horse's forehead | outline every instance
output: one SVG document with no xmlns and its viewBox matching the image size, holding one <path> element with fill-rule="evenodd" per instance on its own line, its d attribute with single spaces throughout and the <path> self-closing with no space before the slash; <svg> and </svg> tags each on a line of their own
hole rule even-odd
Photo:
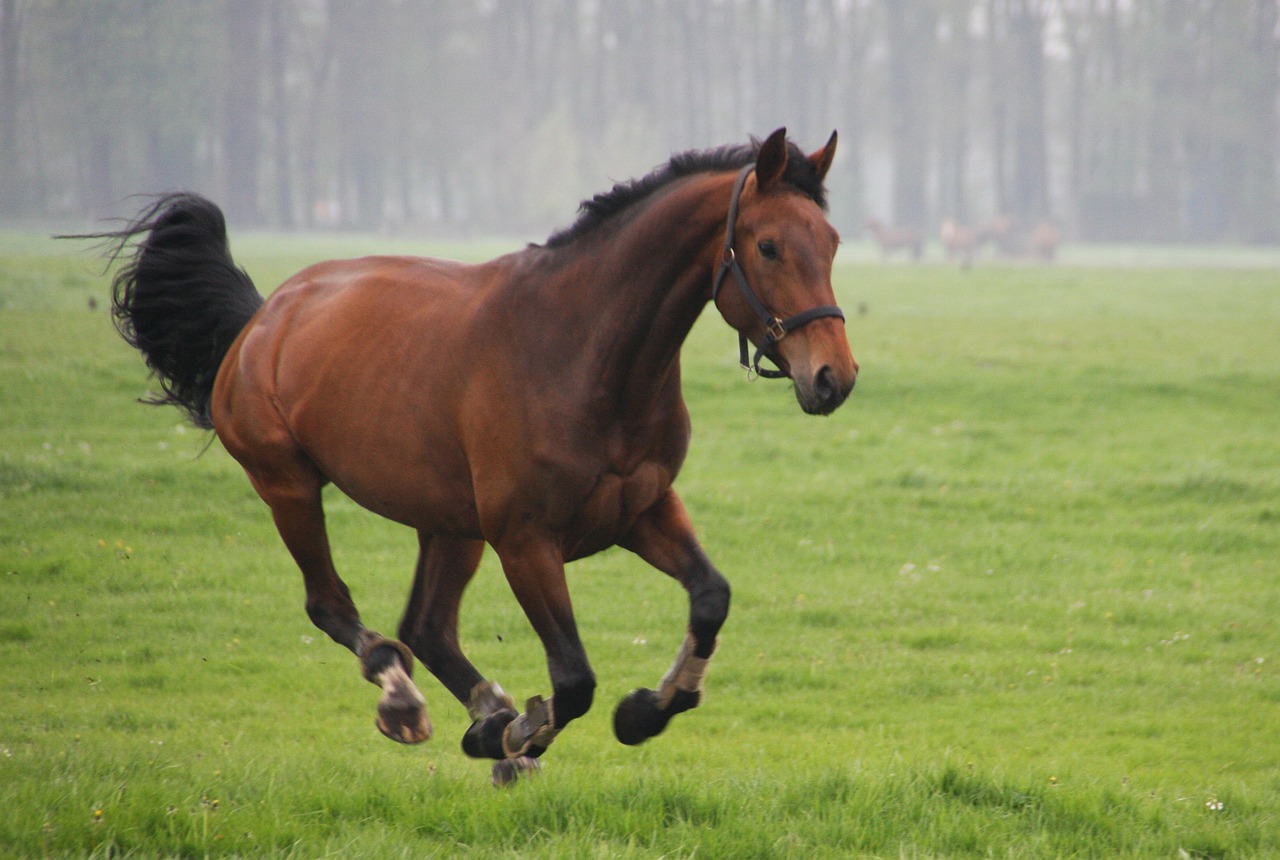
<svg viewBox="0 0 1280 860">
<path fill-rule="evenodd" d="M 808 236 L 821 243 L 839 241 L 838 235 L 821 208 L 811 199 L 800 193 L 767 194 L 756 200 L 754 205 L 746 209 L 744 220 L 748 228 L 757 231 L 784 230 L 795 236 Z"/>
</svg>

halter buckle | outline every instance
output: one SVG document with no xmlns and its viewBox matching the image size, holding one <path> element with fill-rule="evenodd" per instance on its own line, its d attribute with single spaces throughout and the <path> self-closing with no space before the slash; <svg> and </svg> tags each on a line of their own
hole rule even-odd
<svg viewBox="0 0 1280 860">
<path fill-rule="evenodd" d="M 789 331 L 785 327 L 784 322 L 775 316 L 772 321 L 766 324 L 766 330 L 773 343 L 781 341 Z"/>
</svg>

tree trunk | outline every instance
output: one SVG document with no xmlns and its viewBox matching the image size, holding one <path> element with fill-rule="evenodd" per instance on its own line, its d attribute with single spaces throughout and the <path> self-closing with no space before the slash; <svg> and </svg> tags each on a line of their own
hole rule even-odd
<svg viewBox="0 0 1280 860">
<path fill-rule="evenodd" d="M 1012 209 L 1008 177 L 1008 138 L 1007 131 L 1009 119 L 1009 63 L 1006 53 L 1006 47 L 1002 32 L 1004 21 L 999 13 L 1000 7 L 996 0 L 988 0 L 986 5 L 987 23 L 988 75 L 989 88 L 993 191 L 995 207 L 998 213 L 1008 214 Z"/>
<path fill-rule="evenodd" d="M 1044 46 L 1043 41 L 1044 15 L 1039 0 L 1014 0 L 1010 5 L 1011 17 L 1010 28 L 1017 85 L 1014 106 L 1014 158 L 1013 197 L 1015 215 L 1022 224 L 1030 226 L 1049 215 L 1045 113 Z"/>
<path fill-rule="evenodd" d="M 1273 242 L 1280 238 L 1280 212 L 1277 207 L 1277 158 L 1280 154 L 1277 144 L 1277 135 L 1280 125 L 1277 101 L 1280 96 L 1280 72 L 1277 67 L 1280 57 L 1280 46 L 1277 42 L 1278 9 L 1276 0 L 1254 0 L 1248 30 L 1256 68 L 1247 96 L 1249 124 L 1248 156 L 1245 198 L 1243 202 L 1241 237 L 1252 243 Z"/>
<path fill-rule="evenodd" d="M 288 66 L 290 21 L 287 4 L 276 2 L 271 4 L 269 21 L 270 43 L 269 52 L 271 96 L 272 144 L 275 197 L 275 222 L 284 229 L 292 229 L 295 225 L 291 147 L 289 132 L 290 103 L 286 83 Z"/>
<path fill-rule="evenodd" d="M 940 53 L 944 73 L 939 83 L 943 98 L 939 105 L 939 138 L 943 146 L 939 163 L 939 214 L 945 217 L 954 217 L 963 223 L 969 220 L 967 191 L 969 146 L 969 106 L 968 92 L 971 70 L 971 41 L 968 29 L 968 15 L 970 6 L 968 2 L 949 2 L 947 6 L 947 38 Z"/>
<path fill-rule="evenodd" d="M 259 130 L 261 115 L 260 79 L 261 57 L 260 41 L 265 0 L 226 0 L 228 51 L 227 89 L 225 95 L 224 140 L 226 207 L 229 217 L 242 223 L 256 225 L 261 222 L 257 196 L 260 161 L 261 138 Z"/>
<path fill-rule="evenodd" d="M 21 165 L 17 145 L 17 121 L 19 101 L 18 78 L 19 33 L 16 0 L 0 0 L 0 198 L 9 211 L 22 208 L 24 197 L 21 178 Z"/>
<path fill-rule="evenodd" d="M 365 230 L 376 229 L 381 218 L 385 194 L 386 131 L 384 118 L 378 112 L 383 95 L 379 76 L 384 55 L 379 44 L 378 22 L 386 12 L 385 3 L 362 0 L 334 0 L 331 7 L 331 27 L 335 36 L 337 130 L 339 186 L 342 190 L 340 201 L 343 226 Z"/>
<path fill-rule="evenodd" d="M 935 17 L 932 5 L 925 0 L 886 0 L 886 12 L 889 59 L 889 86 L 893 151 L 893 177 L 892 184 L 893 218 L 897 225 L 925 228 L 928 222 L 926 190 L 929 119 L 926 108 L 929 65 L 932 54 Z"/>
</svg>

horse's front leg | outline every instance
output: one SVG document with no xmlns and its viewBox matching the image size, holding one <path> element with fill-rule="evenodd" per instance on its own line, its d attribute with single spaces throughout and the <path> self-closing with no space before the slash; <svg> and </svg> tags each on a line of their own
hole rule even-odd
<svg viewBox="0 0 1280 860">
<path fill-rule="evenodd" d="M 468 704 L 474 722 L 464 738 L 464 749 L 470 756 L 499 759 L 494 768 L 494 783 L 505 784 L 524 771 L 537 768 L 536 761 L 568 723 L 587 712 L 592 704 L 596 681 L 577 631 L 564 572 L 563 559 L 557 544 L 551 540 L 522 537 L 495 546 L 510 586 L 539 637 L 546 653 L 553 692 L 549 700 L 536 696 L 528 700 L 524 713 L 515 714 L 512 701 L 497 685 L 486 681 L 475 689 Z"/>
<path fill-rule="evenodd" d="M 690 594 L 690 615 L 686 637 L 673 664 L 655 690 L 640 688 L 624 698 L 615 712 L 614 727 L 617 738 L 624 744 L 635 745 L 662 732 L 672 717 L 700 705 L 705 672 L 716 647 L 718 633 L 727 616 L 730 598 L 729 584 L 709 561 L 698 542 L 682 503 L 673 490 L 668 493 L 640 519 L 620 544 L 679 581 Z"/>
</svg>

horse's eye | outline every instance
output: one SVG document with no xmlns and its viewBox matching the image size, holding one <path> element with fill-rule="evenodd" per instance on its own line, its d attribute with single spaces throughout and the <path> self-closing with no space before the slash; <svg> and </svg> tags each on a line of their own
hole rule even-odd
<svg viewBox="0 0 1280 860">
<path fill-rule="evenodd" d="M 757 248 L 762 257 L 767 260 L 777 260 L 779 256 L 778 250 L 776 244 L 771 240 L 760 240 L 757 244 Z"/>
</svg>

